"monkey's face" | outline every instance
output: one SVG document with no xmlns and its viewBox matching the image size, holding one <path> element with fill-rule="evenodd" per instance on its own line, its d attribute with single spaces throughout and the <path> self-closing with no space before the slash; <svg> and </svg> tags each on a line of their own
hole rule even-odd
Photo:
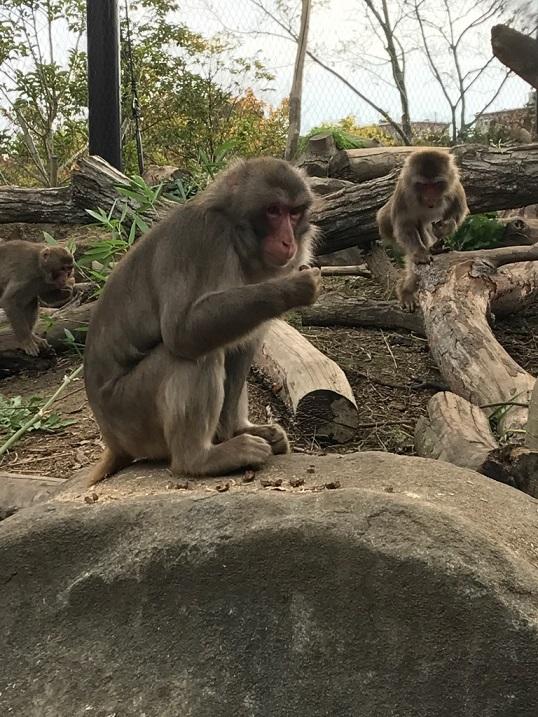
<svg viewBox="0 0 538 717">
<path fill-rule="evenodd" d="M 41 263 L 42 269 L 46 283 L 58 289 L 72 287 L 74 283 L 74 260 L 72 254 L 62 247 L 52 247 L 41 250 Z"/>
<path fill-rule="evenodd" d="M 298 243 L 297 238 L 298 228 L 305 216 L 306 206 L 291 206 L 285 202 L 271 203 L 266 209 L 263 224 L 265 228 L 262 238 L 262 252 L 264 263 L 269 266 L 284 267 L 294 259 L 298 250 Z"/>
<path fill-rule="evenodd" d="M 435 181 L 428 181 L 425 179 L 415 182 L 415 192 L 419 203 L 428 208 L 433 209 L 439 206 L 442 201 L 447 188 L 447 182 L 443 179 L 439 179 Z"/>
</svg>

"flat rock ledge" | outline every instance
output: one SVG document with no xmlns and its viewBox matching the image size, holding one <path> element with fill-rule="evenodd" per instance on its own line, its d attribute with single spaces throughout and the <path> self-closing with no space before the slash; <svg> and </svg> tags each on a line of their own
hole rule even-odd
<svg viewBox="0 0 538 717">
<path fill-rule="evenodd" d="M 371 452 L 344 456 L 313 457 L 297 455 L 281 457 L 247 483 L 242 476 L 188 483 L 173 480 L 165 469 L 136 466 L 86 492 L 75 478 L 41 504 L 27 507 L 0 522 L 0 714 L 30 717 L 365 717 L 536 717 L 538 710 L 538 501 L 469 471 L 436 461 Z"/>
</svg>

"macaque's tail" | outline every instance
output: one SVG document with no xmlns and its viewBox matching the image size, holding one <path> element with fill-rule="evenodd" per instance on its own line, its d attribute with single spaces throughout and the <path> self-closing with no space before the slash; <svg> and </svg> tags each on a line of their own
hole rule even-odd
<svg viewBox="0 0 538 717">
<path fill-rule="evenodd" d="M 132 457 L 123 453 L 117 453 L 107 447 L 99 461 L 90 472 L 87 482 L 87 488 L 99 482 L 108 476 L 118 471 L 132 463 Z"/>
</svg>

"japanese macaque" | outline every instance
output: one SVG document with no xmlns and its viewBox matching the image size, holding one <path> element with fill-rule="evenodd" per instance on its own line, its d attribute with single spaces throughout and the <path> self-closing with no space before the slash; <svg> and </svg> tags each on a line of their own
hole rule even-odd
<svg viewBox="0 0 538 717">
<path fill-rule="evenodd" d="M 290 451 L 286 433 L 278 424 L 254 425 L 249 421 L 246 379 L 266 322 L 293 308 L 314 303 L 320 288 L 320 269 L 307 267 L 316 230 L 308 220 L 313 197 L 300 172 L 283 160 L 260 158 L 236 162 L 203 192 L 176 209 L 143 237 L 112 271 L 90 322 L 85 349 L 85 379 L 88 398 L 106 445 L 105 453 L 87 480 L 89 486 L 138 459 L 167 460 L 173 474 L 216 475 L 263 464 L 271 455 Z"/>
<path fill-rule="evenodd" d="M 388 201 L 376 214 L 380 236 L 386 242 L 395 245 L 405 253 L 405 272 L 397 290 L 399 300 L 404 309 L 413 310 L 418 283 L 415 265 L 430 263 L 432 250 L 438 242 L 454 233 L 461 224 L 468 212 L 465 192 L 459 178 L 459 172 L 453 158 L 448 152 L 435 149 L 423 149 L 412 153 L 405 161 L 394 192 Z"/>
<path fill-rule="evenodd" d="M 48 342 L 43 338 L 36 335 L 33 331 L 38 315 L 39 297 L 71 293 L 75 282 L 73 274 L 74 268 L 73 256 L 67 249 L 57 246 L 45 246 L 22 240 L 14 240 L 0 243 L 0 305 L 4 310 L 20 346 L 28 355 L 37 356 L 40 350 L 48 347 Z"/>
</svg>

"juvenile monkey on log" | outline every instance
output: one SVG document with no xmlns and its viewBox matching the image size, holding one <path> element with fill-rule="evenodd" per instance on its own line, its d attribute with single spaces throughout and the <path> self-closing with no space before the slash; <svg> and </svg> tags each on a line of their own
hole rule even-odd
<svg viewBox="0 0 538 717">
<path fill-rule="evenodd" d="M 388 201 L 377 213 L 377 223 L 382 240 L 403 250 L 405 257 L 405 271 L 396 291 L 402 307 L 412 311 L 415 307 L 415 298 L 418 282 L 415 266 L 431 262 L 431 249 L 440 241 L 454 233 L 461 224 L 468 212 L 465 192 L 459 178 L 459 171 L 453 157 L 445 151 L 429 149 L 415 151 L 407 158 L 403 166 L 394 192 Z"/>
<path fill-rule="evenodd" d="M 75 282 L 73 274 L 74 262 L 72 254 L 66 248 L 55 246 L 45 246 L 22 240 L 0 242 L 0 305 L 4 310 L 20 346 L 28 355 L 37 356 L 41 349 L 49 347 L 47 341 L 33 333 L 38 314 L 40 296 L 67 294 L 72 292 Z"/>
<path fill-rule="evenodd" d="M 169 461 L 173 474 L 214 475 L 263 464 L 270 455 L 290 451 L 286 433 L 278 424 L 256 425 L 249 422 L 246 378 L 266 322 L 293 308 L 314 303 L 320 289 L 320 269 L 307 268 L 316 231 L 308 220 L 313 197 L 300 172 L 283 160 L 260 158 L 237 162 L 219 176 L 206 190 L 173 211 L 136 244 L 112 271 L 90 322 L 85 349 L 85 378 L 88 398 L 106 445 L 105 453 L 89 477 L 89 486 L 140 458 Z"/>
</svg>

